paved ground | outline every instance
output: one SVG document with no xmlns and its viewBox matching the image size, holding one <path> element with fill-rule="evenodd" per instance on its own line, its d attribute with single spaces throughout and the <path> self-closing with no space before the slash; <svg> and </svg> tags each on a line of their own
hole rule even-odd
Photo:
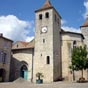
<svg viewBox="0 0 88 88">
<path fill-rule="evenodd" d="M 88 88 L 88 83 L 76 83 L 62 82 L 57 82 L 49 84 L 30 84 L 29 82 L 25 81 L 15 81 L 17 82 L 7 83 L 0 83 L 0 88 Z"/>
</svg>

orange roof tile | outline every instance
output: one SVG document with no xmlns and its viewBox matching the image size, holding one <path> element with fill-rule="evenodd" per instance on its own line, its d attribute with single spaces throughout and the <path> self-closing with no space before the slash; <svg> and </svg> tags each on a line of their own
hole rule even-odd
<svg viewBox="0 0 88 88">
<path fill-rule="evenodd" d="M 82 25 L 82 26 L 79 27 L 88 27 L 88 17 L 86 20 Z"/>
<path fill-rule="evenodd" d="M 52 6 L 49 0 L 46 0 L 46 1 L 43 6 L 39 9 L 35 11 L 35 12 L 43 10 L 50 8 L 52 8 Z"/>
<path fill-rule="evenodd" d="M 21 41 L 19 42 L 21 43 L 25 46 L 29 44 L 29 42 L 25 42 Z"/>
<path fill-rule="evenodd" d="M 21 47 L 14 47 L 15 44 L 13 45 L 12 50 L 21 49 L 25 49 L 34 48 L 34 38 L 33 40 L 29 42 L 19 41 L 17 41 L 23 45 L 23 46 L 18 45 Z"/>
<path fill-rule="evenodd" d="M 46 1 L 42 7 L 41 6 L 42 10 L 44 8 L 48 8 L 52 6 L 49 0 L 46 0 Z"/>
</svg>

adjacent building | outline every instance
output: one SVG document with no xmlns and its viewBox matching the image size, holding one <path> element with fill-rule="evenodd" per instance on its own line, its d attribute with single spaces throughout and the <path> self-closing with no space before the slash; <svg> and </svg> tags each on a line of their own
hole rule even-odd
<svg viewBox="0 0 88 88">
<path fill-rule="evenodd" d="M 3 38 L 3 34 L 0 34 L 0 82 L 5 82 L 9 81 L 10 68 L 11 56 L 12 43 L 13 41 L 4 37 Z"/>
</svg>

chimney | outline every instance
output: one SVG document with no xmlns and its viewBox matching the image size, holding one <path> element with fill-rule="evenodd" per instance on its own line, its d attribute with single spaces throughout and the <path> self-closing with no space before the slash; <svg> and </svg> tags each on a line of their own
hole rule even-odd
<svg viewBox="0 0 88 88">
<path fill-rule="evenodd" d="M 0 37 L 3 37 L 3 35 L 4 34 L 0 33 Z"/>
</svg>

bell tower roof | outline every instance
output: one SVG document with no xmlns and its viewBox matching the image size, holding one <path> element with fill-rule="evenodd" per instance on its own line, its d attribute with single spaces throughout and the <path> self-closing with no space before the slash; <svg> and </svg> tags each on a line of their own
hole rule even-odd
<svg viewBox="0 0 88 88">
<path fill-rule="evenodd" d="M 53 8 L 53 7 L 50 2 L 51 1 L 47 0 L 46 1 L 41 8 L 35 11 L 36 12 L 48 9 Z"/>
<path fill-rule="evenodd" d="M 52 7 L 52 6 L 49 0 L 46 0 L 46 1 L 42 7 L 41 6 L 42 9 Z"/>
<path fill-rule="evenodd" d="M 86 20 L 80 27 L 88 27 L 88 17 Z"/>
<path fill-rule="evenodd" d="M 60 18 L 61 18 L 61 17 L 57 11 L 52 5 L 49 0 L 46 0 L 42 7 L 37 10 L 35 10 L 35 13 L 38 12 L 46 10 L 52 9 L 57 13 Z"/>
</svg>

